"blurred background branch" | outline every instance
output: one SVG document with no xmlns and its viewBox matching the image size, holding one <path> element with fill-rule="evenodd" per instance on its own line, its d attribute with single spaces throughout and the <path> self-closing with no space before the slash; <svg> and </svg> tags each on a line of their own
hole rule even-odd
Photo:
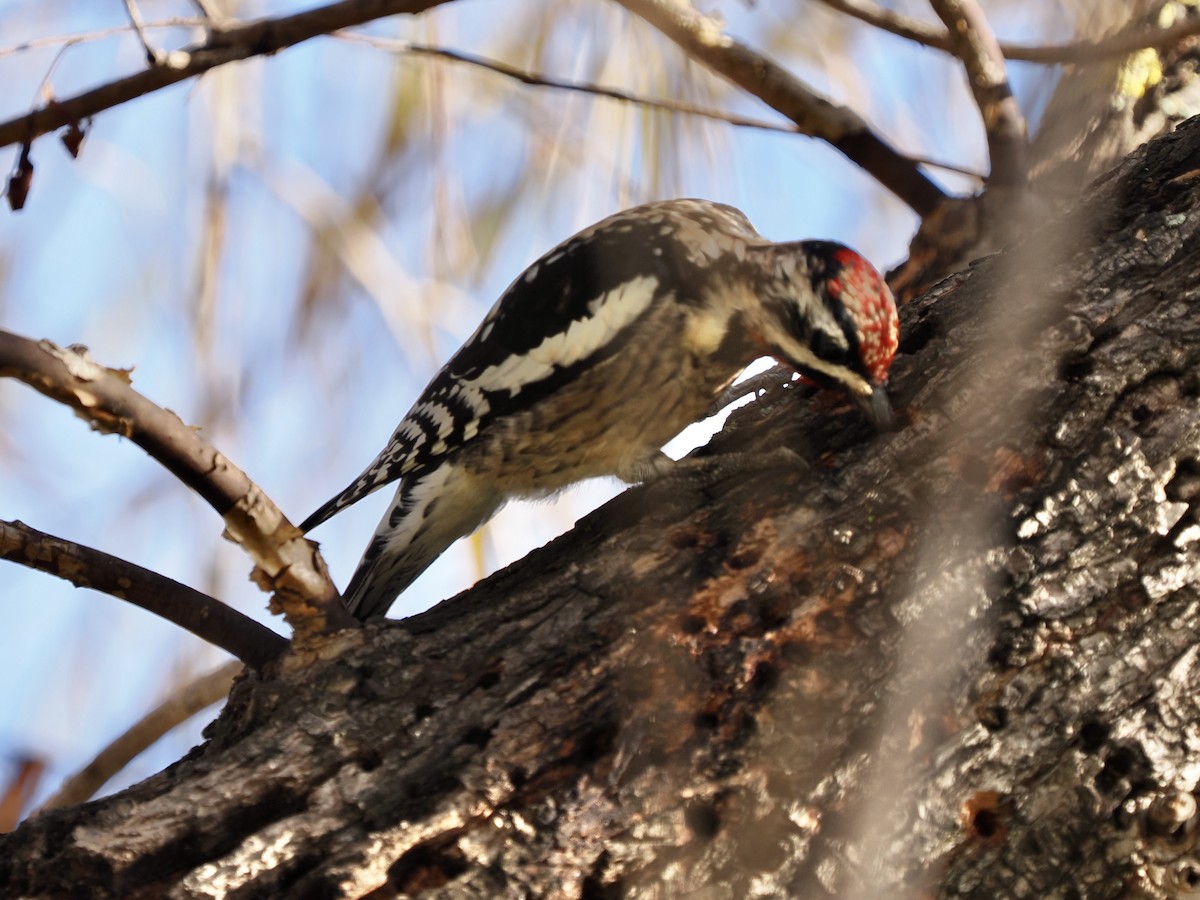
<svg viewBox="0 0 1200 900">
<path fill-rule="evenodd" d="M 227 696 L 235 678 L 242 670 L 240 663 L 228 663 L 174 690 L 171 696 L 102 749 L 86 766 L 64 781 L 60 788 L 41 807 L 42 811 L 84 802 L 93 797 L 101 787 L 139 755 L 173 729 L 203 710 L 221 701 Z"/>
<path fill-rule="evenodd" d="M 1025 187 L 1028 175 L 1026 123 L 1010 87 L 1003 54 L 987 20 L 976 0 L 931 0 L 931 5 L 947 26 L 953 52 L 963 62 L 972 93 L 979 108 L 988 142 L 990 167 L 989 186 L 1010 187 Z"/>
<path fill-rule="evenodd" d="M 148 93 L 197 76 L 216 67 L 255 56 L 271 54 L 296 44 L 383 16 L 423 12 L 449 0 L 342 0 L 291 15 L 213 28 L 204 42 L 194 47 L 171 52 L 152 59 L 148 69 L 71 97 L 51 100 L 29 113 L 0 123 L 0 147 L 16 143 L 31 143 L 40 136 L 88 118 Z M 147 54 L 156 57 L 148 45 L 144 44 Z M 135 20 L 135 29 L 140 37 L 142 33 Z"/>
<path fill-rule="evenodd" d="M 1040 63 L 1048 65 L 1098 63 L 1146 49 L 1168 48 L 1200 33 L 1200 19 L 1182 19 L 1171 24 L 1144 26 L 1105 38 L 1088 38 L 1051 45 L 1028 45 L 1002 41 L 998 44 L 1001 54 L 1008 60 Z M 893 34 L 929 47 L 949 52 L 954 51 L 954 40 L 950 32 L 865 0 L 818 0 L 830 8 Z"/>
<path fill-rule="evenodd" d="M 698 60 L 794 122 L 801 133 L 828 141 L 921 215 L 931 213 L 945 196 L 912 162 L 888 144 L 859 114 L 816 93 L 780 65 L 753 49 L 722 34 L 721 23 L 698 14 L 686 0 L 616 0 L 679 45 L 691 57 Z"/>
</svg>

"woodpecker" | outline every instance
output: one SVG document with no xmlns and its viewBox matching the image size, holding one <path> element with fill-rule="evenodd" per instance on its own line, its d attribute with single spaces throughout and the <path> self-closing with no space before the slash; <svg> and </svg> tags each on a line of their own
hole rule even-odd
<svg viewBox="0 0 1200 900">
<path fill-rule="evenodd" d="M 505 291 L 470 338 L 434 377 L 373 462 L 345 489 L 313 513 L 300 527 L 307 532 L 334 514 L 394 480 L 400 484 L 343 595 L 346 608 L 360 620 L 385 613 L 401 592 L 449 545 L 486 522 L 510 497 L 541 497 L 587 477 L 614 475 L 631 484 L 668 471 L 676 464 L 659 449 L 688 425 L 703 418 L 750 361 L 769 355 L 807 378 L 850 395 L 878 427 L 891 420 L 884 384 L 897 346 L 897 314 L 892 295 L 873 266 L 850 248 L 825 240 L 773 243 L 762 238 L 741 211 L 723 204 L 687 199 L 650 203 L 612 215 L 558 245 L 528 267 Z"/>
</svg>

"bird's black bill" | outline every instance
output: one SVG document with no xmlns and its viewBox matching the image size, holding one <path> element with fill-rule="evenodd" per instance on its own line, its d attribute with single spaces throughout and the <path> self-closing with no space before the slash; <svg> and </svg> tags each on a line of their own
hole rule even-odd
<svg viewBox="0 0 1200 900">
<path fill-rule="evenodd" d="M 889 431 L 894 429 L 894 418 L 886 391 L 883 386 L 877 386 L 869 396 L 862 396 L 856 397 L 857 403 L 865 416 L 878 431 Z"/>
</svg>

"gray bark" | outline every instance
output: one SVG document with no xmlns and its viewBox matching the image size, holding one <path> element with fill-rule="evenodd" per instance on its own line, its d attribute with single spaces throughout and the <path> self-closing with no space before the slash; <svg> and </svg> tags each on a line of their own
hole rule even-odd
<svg viewBox="0 0 1200 900">
<path fill-rule="evenodd" d="M 876 435 L 841 401 L 783 385 L 740 412 L 704 452 L 709 464 L 630 490 L 527 559 L 414 620 L 376 624 L 239 684 L 205 744 L 169 770 L 117 796 L 36 817 L 0 842 L 0 894 L 153 897 L 895 897 L 1178 897 L 1200 885 L 1196 845 L 1200 540 L 1200 121 L 1135 152 L 1069 216 L 1027 226 L 1023 243 L 955 275 L 903 310 L 902 354 L 893 372 L 893 398 L 909 420 L 896 434 Z"/>
</svg>

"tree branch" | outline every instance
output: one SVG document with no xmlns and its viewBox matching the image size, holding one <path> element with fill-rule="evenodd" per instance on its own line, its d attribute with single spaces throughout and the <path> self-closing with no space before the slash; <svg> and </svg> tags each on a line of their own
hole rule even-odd
<svg viewBox="0 0 1200 900">
<path fill-rule="evenodd" d="M 482 69 L 527 85 L 588 94 L 644 107 L 706 118 L 742 127 L 793 135 L 802 133 L 794 123 L 785 124 L 700 106 L 682 101 L 647 97 L 607 86 L 559 78 L 518 68 L 504 62 L 449 48 L 343 30 L 331 33 L 332 37 L 367 45 L 386 52 L 427 57 Z M 130 24 L 100 30 L 83 35 L 58 35 L 33 39 L 0 47 L 0 57 L 30 49 L 61 44 L 67 46 L 127 34 L 133 29 Z M 204 19 L 181 17 L 142 23 L 142 32 L 166 28 L 207 27 Z M 976 178 L 982 177 L 977 173 L 945 161 L 908 154 L 907 158 L 913 163 L 938 168 Z"/>
<path fill-rule="evenodd" d="M 18 757 L 12 761 L 15 770 L 0 795 L 0 834 L 11 832 L 19 823 L 31 797 L 36 791 L 46 767 L 44 760 L 33 757 Z"/>
<path fill-rule="evenodd" d="M 225 519 L 226 535 L 240 545 L 256 563 L 254 579 L 264 590 L 273 591 L 271 610 L 282 613 L 293 631 L 295 644 L 304 645 L 329 631 L 358 624 L 341 607 L 339 596 L 318 553 L 269 498 L 244 473 L 171 412 L 160 407 L 130 388 L 128 372 L 101 367 L 83 349 L 58 347 L 47 341 L 35 342 L 0 329 L 0 377 L 14 377 L 73 410 L 99 431 L 119 434 L 133 441 L 212 506 Z"/>
<path fill-rule="evenodd" d="M 131 24 L 98 29 L 80 34 L 67 34 L 47 35 L 20 41 L 16 43 L 0 46 L 0 57 L 39 48 L 60 45 L 64 49 L 72 46 L 89 43 L 107 38 L 125 36 L 133 29 Z M 174 17 L 142 23 L 143 32 L 161 29 L 198 28 L 207 27 L 209 23 L 203 19 L 192 17 Z"/>
<path fill-rule="evenodd" d="M 776 62 L 723 34 L 719 23 L 696 12 L 685 0 L 616 0 L 623 6 L 652 25 L 681 47 L 685 53 L 753 95 L 797 124 L 802 133 L 825 140 L 870 174 L 923 217 L 932 213 L 946 197 L 941 190 L 919 170 L 918 165 L 885 142 L 858 114 L 817 94 Z"/>
<path fill-rule="evenodd" d="M 423 56 L 470 66 L 494 73 L 529 86 L 542 87 L 587 94 L 645 107 L 721 121 L 736 126 L 793 134 L 801 133 L 795 124 L 785 124 L 734 114 L 681 101 L 645 97 L 618 89 L 587 82 L 578 82 L 527 71 L 503 62 L 448 48 L 353 33 L 339 33 L 334 36 L 389 52 Z"/>
<path fill-rule="evenodd" d="M 1047 46 L 1039 46 L 1000 42 L 999 47 L 1004 57 L 1011 60 L 1048 64 L 1076 64 L 1100 62 L 1142 50 L 1169 47 L 1186 38 L 1200 34 L 1200 16 L 1183 20 L 1168 27 L 1145 27 L 1097 41 L 1082 40 Z M 829 7 L 885 31 L 932 48 L 953 52 L 952 36 L 946 31 L 918 20 L 878 6 L 865 0 L 818 0 Z"/>
<path fill-rule="evenodd" d="M 56 793 L 42 806 L 41 810 L 55 809 L 84 802 L 92 798 L 104 784 L 127 766 L 132 759 L 151 746 L 167 733 L 204 709 L 222 700 L 228 695 L 234 679 L 243 669 L 239 663 L 231 662 L 193 680 L 178 690 L 99 752 L 85 767 L 67 779 Z"/>
<path fill-rule="evenodd" d="M 124 0 L 124 5 L 132 26 L 145 52 L 147 60 L 152 66 L 159 64 L 159 54 L 151 45 L 144 31 L 144 24 L 140 11 L 137 6 L 135 0 Z"/>
<path fill-rule="evenodd" d="M 1004 57 L 983 12 L 975 0 L 930 0 L 931 5 L 948 28 L 954 54 L 963 61 L 973 95 L 982 115 L 987 137 L 991 167 L 989 182 L 994 186 L 1024 186 L 1028 176 L 1026 123 L 1008 82 Z"/>
<path fill-rule="evenodd" d="M 126 601 L 163 618 L 237 657 L 244 664 L 258 670 L 288 648 L 288 641 L 271 630 L 220 601 L 167 577 L 96 549 L 81 545 L 38 531 L 18 521 L 0 521 L 0 557 L 67 580 L 77 587 L 92 589 Z"/>
<path fill-rule="evenodd" d="M 269 55 L 315 37 L 390 15 L 422 13 L 450 0 L 340 0 L 320 7 L 295 14 L 213 29 L 205 43 L 189 50 L 179 50 L 164 54 L 160 63 L 144 70 L 65 99 L 51 101 L 25 115 L 0 123 L 0 147 L 20 143 L 29 144 L 41 136 L 109 109 L 135 98 L 199 75 L 217 66 L 262 55 Z"/>
<path fill-rule="evenodd" d="M 525 85 L 580 93 L 653 109 L 710 119 L 735 126 L 792 135 L 804 134 L 794 122 L 788 124 L 751 117 L 676 100 L 647 97 L 619 89 L 593 83 L 568 80 L 522 69 L 504 62 L 449 48 L 350 32 L 338 32 L 333 36 L 393 53 L 420 56 L 473 67 L 511 79 Z M 942 169 L 978 179 L 983 177 L 977 172 L 945 161 L 912 155 L 906 155 L 911 163 Z"/>
</svg>

